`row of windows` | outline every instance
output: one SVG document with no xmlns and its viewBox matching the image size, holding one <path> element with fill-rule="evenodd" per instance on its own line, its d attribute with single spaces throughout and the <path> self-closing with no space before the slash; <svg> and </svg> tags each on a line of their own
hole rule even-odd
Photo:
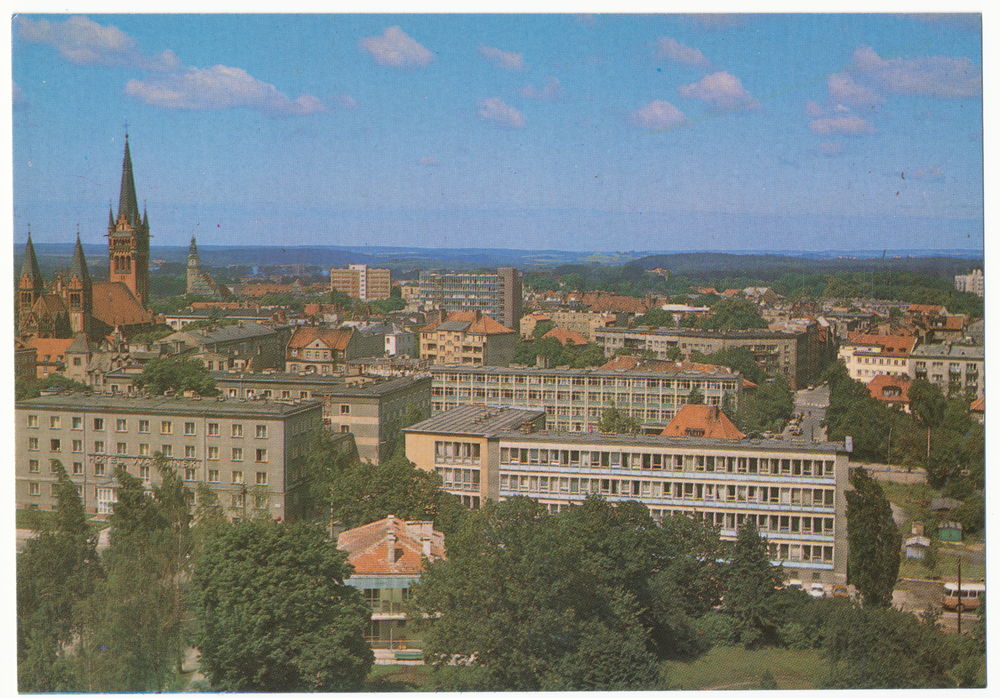
<svg viewBox="0 0 1000 698">
<path fill-rule="evenodd" d="M 549 385 L 561 386 L 635 388 L 678 390 L 690 390 L 693 385 L 711 390 L 735 390 L 737 385 L 735 380 L 709 380 L 604 377 L 498 374 L 475 373 L 470 375 L 454 372 L 450 372 L 434 376 L 434 384 L 446 383 L 507 384 Z"/>
<path fill-rule="evenodd" d="M 162 434 L 174 434 L 173 422 L 168 420 L 161 420 L 158 431 Z M 115 420 L 115 433 L 128 433 L 128 419 L 119 418 Z M 231 426 L 231 436 L 238 438 L 244 437 L 244 424 L 234 422 Z M 150 419 L 139 419 L 137 425 L 138 433 L 151 433 Z M 254 433 L 256 438 L 268 438 L 268 426 L 264 424 L 256 424 Z M 106 423 L 111 421 L 96 416 L 93 420 L 93 431 L 105 431 Z M 196 422 L 183 422 L 183 432 L 187 437 L 196 435 Z M 49 428 L 56 429 L 61 428 L 62 420 L 61 415 L 50 415 L 49 420 Z M 71 430 L 83 430 L 83 417 L 74 415 L 71 419 Z M 212 436 L 220 436 L 220 424 L 210 422 L 207 426 L 207 435 Z M 27 427 L 32 428 L 39 428 L 39 415 L 30 413 L 27 417 Z"/>
<path fill-rule="evenodd" d="M 450 468 L 437 468 L 436 471 L 442 478 L 444 489 L 455 489 L 479 492 L 481 484 L 479 469 Z"/>
<path fill-rule="evenodd" d="M 268 462 L 268 449 L 264 448 L 253 449 L 255 462 Z M 207 459 L 217 461 L 220 457 L 220 447 L 210 445 L 207 449 Z M 127 442 L 116 442 L 114 455 L 129 456 Z M 235 461 L 244 461 L 244 449 L 240 447 L 233 447 L 231 451 L 231 459 Z M 184 458 L 197 458 L 197 447 L 193 445 L 184 445 Z M 169 457 L 174 457 L 173 444 L 161 444 L 158 452 Z M 94 442 L 92 453 L 99 454 L 107 453 L 105 442 L 98 440 Z M 71 447 L 71 453 L 84 453 L 83 440 L 72 440 Z M 50 439 L 49 452 L 62 452 L 62 443 L 60 439 Z M 138 456 L 150 456 L 150 443 L 139 443 L 138 448 Z M 28 451 L 39 451 L 39 441 L 37 437 L 28 437 Z"/>
<path fill-rule="evenodd" d="M 94 464 L 94 477 L 107 477 L 109 469 L 108 465 L 102 460 L 96 460 Z M 150 465 L 139 464 L 135 474 L 146 483 L 150 482 Z M 197 481 L 199 468 L 195 467 L 184 467 L 184 480 L 189 481 Z M 77 476 L 84 475 L 84 462 L 76 461 L 71 464 L 70 474 Z M 268 485 L 268 473 L 264 471 L 256 471 L 254 485 Z M 243 470 L 233 470 L 230 474 L 232 484 L 244 484 Z M 208 483 L 220 483 L 220 469 L 209 469 L 207 475 Z M 28 473 L 40 473 L 40 464 L 38 460 L 32 458 L 28 463 Z M 58 461 L 53 459 L 49 463 L 49 473 L 56 473 Z M 119 466 L 127 469 L 127 465 Z"/>
<path fill-rule="evenodd" d="M 655 480 L 624 480 L 609 478 L 587 478 L 503 473 L 499 476 L 501 493 L 528 493 L 599 494 L 605 496 L 616 496 L 673 499 L 707 503 L 722 502 L 829 508 L 834 506 L 836 490 L 829 488 L 778 487 L 690 482 L 675 482 Z"/>
<path fill-rule="evenodd" d="M 478 443 L 445 441 L 435 441 L 435 463 L 462 463 L 479 464 L 481 461 L 481 445 Z"/>
<path fill-rule="evenodd" d="M 431 389 L 434 397 L 449 397 L 463 400 L 480 399 L 498 399 L 523 401 L 550 402 L 597 403 L 608 405 L 616 404 L 620 406 L 632 404 L 639 405 L 666 405 L 685 404 L 687 395 L 683 394 L 676 394 L 614 393 L 608 393 L 522 389 L 470 388 L 459 388 L 436 386 Z M 706 386 L 699 385 L 700 390 Z"/>
<path fill-rule="evenodd" d="M 834 477 L 834 461 L 793 458 L 767 458 L 743 456 L 722 456 L 698 454 L 676 454 L 648 452 L 590 451 L 564 449 L 501 447 L 500 452 L 500 464 L 551 465 L 576 467 L 619 468 L 638 470 L 658 470 L 795 476 L 802 477 Z"/>
</svg>

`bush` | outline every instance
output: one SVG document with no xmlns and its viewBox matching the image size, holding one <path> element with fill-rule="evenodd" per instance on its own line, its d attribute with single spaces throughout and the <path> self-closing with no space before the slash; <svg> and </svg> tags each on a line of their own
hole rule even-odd
<svg viewBox="0 0 1000 698">
<path fill-rule="evenodd" d="M 733 646 L 737 644 L 737 627 L 736 622 L 731 616 L 713 610 L 695 621 L 696 631 L 714 646 Z"/>
</svg>

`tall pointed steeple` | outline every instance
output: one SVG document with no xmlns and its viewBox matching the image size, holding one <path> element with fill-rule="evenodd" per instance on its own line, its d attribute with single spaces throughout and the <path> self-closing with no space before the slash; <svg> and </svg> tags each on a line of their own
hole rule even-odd
<svg viewBox="0 0 1000 698">
<path fill-rule="evenodd" d="M 27 274 L 27 279 L 28 287 L 39 294 L 44 288 L 44 283 L 31 238 L 30 226 L 29 225 L 28 237 L 20 277 L 20 287 L 24 290 L 26 281 L 25 277 Z"/>
<path fill-rule="evenodd" d="M 65 291 L 65 297 L 69 310 L 71 331 L 75 333 L 89 333 L 91 329 L 91 322 L 93 310 L 93 296 L 92 283 L 86 262 L 78 229 L 76 242 L 67 285 Z"/>
<path fill-rule="evenodd" d="M 79 230 L 78 229 L 76 242 L 70 270 L 70 277 L 76 276 L 83 281 L 90 281 L 89 271 L 87 266 L 82 247 Z"/>
<path fill-rule="evenodd" d="M 123 164 L 118 215 L 119 219 L 124 215 L 126 221 L 132 224 L 139 223 L 137 201 L 127 132 Z"/>
</svg>

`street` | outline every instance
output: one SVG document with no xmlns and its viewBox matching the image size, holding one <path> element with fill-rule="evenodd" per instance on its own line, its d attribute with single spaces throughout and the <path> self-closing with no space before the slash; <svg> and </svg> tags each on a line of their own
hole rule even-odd
<svg viewBox="0 0 1000 698">
<path fill-rule="evenodd" d="M 826 410 L 829 404 L 829 387 L 824 384 L 811 389 L 798 390 L 795 394 L 795 413 L 804 415 L 799 425 L 802 430 L 801 435 L 795 438 L 813 441 L 826 441 L 826 429 L 820 425 L 825 418 Z M 790 427 L 786 427 L 784 434 L 785 439 L 793 438 Z"/>
</svg>

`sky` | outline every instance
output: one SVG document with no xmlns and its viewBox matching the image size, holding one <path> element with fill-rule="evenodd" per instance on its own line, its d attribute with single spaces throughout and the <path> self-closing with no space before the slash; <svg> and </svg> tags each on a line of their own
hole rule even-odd
<svg viewBox="0 0 1000 698">
<path fill-rule="evenodd" d="M 805 15 L 420 14 L 318 15 L 62 15 L 15 15 L 11 33 L 14 243 L 23 246 L 29 226 L 35 243 L 71 242 L 78 226 L 84 243 L 103 243 L 110 201 L 117 207 L 126 122 L 139 202 L 147 207 L 154 245 L 184 246 L 196 234 L 199 245 L 349 245 L 625 251 L 983 249 L 982 33 L 978 15 L 821 14 Z"/>
</svg>

